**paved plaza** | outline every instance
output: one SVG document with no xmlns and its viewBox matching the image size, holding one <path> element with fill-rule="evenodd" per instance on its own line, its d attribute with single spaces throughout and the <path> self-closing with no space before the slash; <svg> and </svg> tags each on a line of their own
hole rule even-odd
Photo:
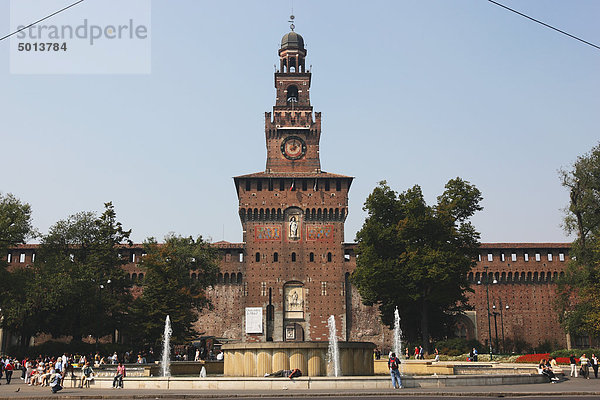
<svg viewBox="0 0 600 400">
<path fill-rule="evenodd" d="M 17 379 L 7 386 L 4 381 L 0 387 L 0 400 L 9 399 L 43 399 L 47 398 L 66 399 L 181 399 L 207 398 L 216 399 L 239 398 L 251 399 L 256 398 L 300 398 L 305 399 L 326 397 L 349 398 L 382 397 L 380 398 L 399 397 L 407 398 L 416 397 L 420 399 L 435 397 L 460 397 L 460 399 L 498 397 L 526 397 L 563 399 L 575 397 L 600 398 L 600 379 L 566 379 L 556 384 L 543 384 L 457 387 L 433 389 L 407 389 L 395 390 L 391 389 L 371 390 L 293 390 L 290 385 L 289 390 L 265 391 L 163 390 L 155 390 L 78 389 L 66 388 L 58 394 L 53 395 L 48 387 L 32 387 L 24 384 L 22 380 Z"/>
</svg>

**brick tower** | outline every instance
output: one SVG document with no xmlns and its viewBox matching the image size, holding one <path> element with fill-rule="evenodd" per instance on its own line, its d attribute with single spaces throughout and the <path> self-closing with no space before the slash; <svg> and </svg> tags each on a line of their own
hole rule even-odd
<svg viewBox="0 0 600 400">
<path fill-rule="evenodd" d="M 321 131 L 321 114 L 313 111 L 310 101 L 311 73 L 305 67 L 306 51 L 303 38 L 293 30 L 283 36 L 279 50 L 280 66 L 275 75 L 276 102 L 272 112 L 265 113 L 265 134 L 267 153 L 266 170 L 262 172 L 235 177 L 246 258 L 244 263 L 246 279 L 244 286 L 244 301 L 246 308 L 243 332 L 243 341 L 314 341 L 327 340 L 328 331 L 327 320 L 330 315 L 336 316 L 339 337 L 346 339 L 346 292 L 348 269 L 344 262 L 344 222 L 347 216 L 348 192 L 352 181 L 351 177 L 323 172 L 320 165 L 319 146 Z"/>
</svg>

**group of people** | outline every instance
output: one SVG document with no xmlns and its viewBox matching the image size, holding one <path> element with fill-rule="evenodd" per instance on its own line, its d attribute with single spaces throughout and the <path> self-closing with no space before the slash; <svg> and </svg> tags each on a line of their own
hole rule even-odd
<svg viewBox="0 0 600 400">
<path fill-rule="evenodd" d="M 579 358 L 579 373 L 583 378 L 588 379 L 590 374 L 589 369 L 591 365 L 596 379 L 598 378 L 599 361 L 598 357 L 594 354 L 591 355 L 591 358 L 588 358 L 585 353 Z M 578 371 L 577 367 L 578 361 L 574 355 L 575 354 L 571 354 L 570 359 L 570 376 L 578 377 Z"/>
<path fill-rule="evenodd" d="M 57 357 L 44 357 L 40 355 L 36 358 L 27 358 L 20 360 L 13 357 L 0 357 L 0 379 L 3 375 L 6 380 L 6 384 L 10 384 L 13 378 L 14 371 L 20 372 L 20 377 L 27 385 L 32 386 L 49 387 L 54 394 L 63 389 L 64 380 L 67 376 L 72 379 L 76 380 L 75 371 L 76 368 L 81 368 L 81 372 L 79 378 L 79 388 L 90 387 L 90 382 L 94 380 L 95 375 L 90 362 L 86 356 L 73 356 L 65 353 L 61 356 Z M 118 362 L 117 354 L 116 353 L 106 358 L 99 355 L 88 357 L 94 360 L 96 366 L 103 364 L 114 363 L 118 364 L 115 376 L 113 382 L 113 388 L 123 388 L 123 379 L 126 375 L 125 367 L 122 362 Z"/>
</svg>

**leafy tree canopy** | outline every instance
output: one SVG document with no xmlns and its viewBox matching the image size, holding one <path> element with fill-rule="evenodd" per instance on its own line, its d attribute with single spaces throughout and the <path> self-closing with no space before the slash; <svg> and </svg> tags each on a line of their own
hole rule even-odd
<svg viewBox="0 0 600 400">
<path fill-rule="evenodd" d="M 469 220 L 481 207 L 482 193 L 467 181 L 457 178 L 446 183 L 444 193 L 437 198 L 437 204 L 432 206 L 426 204 L 420 187 L 417 185 L 402 193 L 394 192 L 385 181 L 381 182 L 367 198 L 364 209 L 369 214 L 357 235 L 358 249 L 357 267 L 352 276 L 352 281 L 358 289 L 365 304 L 379 306 L 383 323 L 393 326 L 393 310 L 398 307 L 402 318 L 403 330 L 410 340 L 421 337 L 424 345 L 429 345 L 430 332 L 434 332 L 438 337 L 443 337 L 450 327 L 452 316 L 466 308 L 465 292 L 469 289 L 467 275 L 475 263 L 480 236 Z"/>
<path fill-rule="evenodd" d="M 569 190 L 570 203 L 566 210 L 564 226 L 567 233 L 576 235 L 571 251 L 571 260 L 566 270 L 564 278 L 559 281 L 557 304 L 560 321 L 567 332 L 585 335 L 600 336 L 600 268 L 600 143 L 588 153 L 579 157 L 570 169 L 563 169 L 559 172 L 562 184 Z"/>
<path fill-rule="evenodd" d="M 130 302 L 129 283 L 122 268 L 126 260 L 120 257 L 120 246 L 130 244 L 129 238 L 130 232 L 123 229 L 121 223 L 117 221 L 112 203 L 106 203 L 103 214 L 98 216 L 90 212 L 81 212 L 58 222 L 50 228 L 49 233 L 42 237 L 33 268 L 14 271 L 10 278 L 13 285 L 8 296 L 12 303 L 7 307 L 4 325 L 14 332 L 20 332 L 24 338 L 42 332 L 58 336 L 66 335 L 78 340 L 89 335 L 96 337 L 110 333 L 123 322 L 124 312 Z"/>
<path fill-rule="evenodd" d="M 192 328 L 198 317 L 198 311 L 211 306 L 205 291 L 207 287 L 214 285 L 219 271 L 217 250 L 200 237 L 196 238 L 171 235 L 166 237 L 163 244 L 158 243 L 152 237 L 145 242 L 146 256 L 142 259 L 141 266 L 146 272 L 142 295 L 136 301 L 133 307 L 133 315 L 135 330 L 129 334 L 138 338 L 138 343 L 149 345 L 156 345 L 161 341 L 166 315 L 170 316 L 173 333 L 172 338 L 175 343 L 182 343 L 194 337 L 198 333 Z M 191 279 L 191 272 L 198 278 Z"/>
<path fill-rule="evenodd" d="M 9 248 L 24 243 L 35 235 L 35 231 L 32 226 L 31 209 L 30 205 L 22 202 L 12 194 L 3 195 L 0 192 L 0 253 L 2 256 L 0 260 L 0 267 L 6 267 L 6 260 L 5 256 Z"/>
</svg>

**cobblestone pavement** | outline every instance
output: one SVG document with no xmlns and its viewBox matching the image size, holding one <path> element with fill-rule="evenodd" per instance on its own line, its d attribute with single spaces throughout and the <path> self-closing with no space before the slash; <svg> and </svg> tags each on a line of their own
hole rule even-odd
<svg viewBox="0 0 600 400">
<path fill-rule="evenodd" d="M 421 399 L 436 397 L 459 397 L 464 400 L 468 398 L 511 397 L 526 397 L 563 399 L 577 397 L 600 398 L 600 379 L 567 379 L 556 384 L 507 385 L 493 386 L 477 386 L 392 390 L 394 389 L 366 390 L 289 390 L 267 391 L 163 390 L 149 390 L 125 389 L 121 390 L 109 389 L 82 389 L 66 388 L 57 394 L 52 395 L 48 387 L 32 387 L 25 384 L 18 378 L 9 385 L 2 381 L 0 387 L 0 400 L 9 399 L 43 399 L 47 398 L 60 399 L 175 399 L 183 399 L 206 398 L 218 399 L 243 398 L 247 399 L 282 398 L 301 398 L 307 400 L 311 398 L 333 397 L 340 398 L 362 398 L 374 396 L 386 398 L 399 396 L 405 398 L 417 397 Z"/>
</svg>

